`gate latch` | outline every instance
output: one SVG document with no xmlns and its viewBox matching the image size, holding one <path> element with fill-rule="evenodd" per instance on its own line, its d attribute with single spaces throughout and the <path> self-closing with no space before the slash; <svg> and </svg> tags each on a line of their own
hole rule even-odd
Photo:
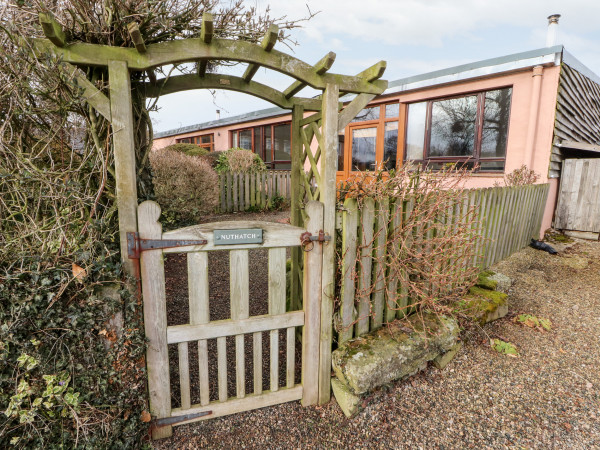
<svg viewBox="0 0 600 450">
<path fill-rule="evenodd" d="M 309 231 L 305 232 L 300 236 L 301 240 L 301 245 L 304 251 L 307 252 L 311 251 L 314 247 L 314 242 L 321 242 L 319 243 L 327 242 L 331 240 L 331 236 L 330 236 L 321 229 L 317 236 L 313 236 Z"/>
<path fill-rule="evenodd" d="M 142 239 L 139 237 L 139 233 L 135 232 L 127 232 L 127 243 L 128 257 L 131 259 L 139 259 L 142 251 L 189 246 L 200 245 L 208 244 L 206 240 L 164 240 Z"/>
</svg>

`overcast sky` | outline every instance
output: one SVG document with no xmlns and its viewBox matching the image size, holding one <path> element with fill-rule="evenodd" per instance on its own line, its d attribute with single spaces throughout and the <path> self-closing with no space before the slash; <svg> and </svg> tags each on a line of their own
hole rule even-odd
<svg viewBox="0 0 600 450">
<path fill-rule="evenodd" d="M 353 75 L 383 59 L 388 63 L 384 78 L 390 81 L 457 65 L 539 48 L 545 46 L 547 22 L 546 17 L 552 14 L 561 14 L 558 42 L 590 69 L 600 76 L 600 1 L 596 0 L 376 0 L 258 0 L 250 2 L 262 9 L 271 4 L 271 16 L 295 18 L 306 16 L 308 9 L 319 13 L 300 29 L 293 31 L 293 37 L 299 44 L 290 51 L 279 43 L 276 48 L 293 54 L 306 62 L 314 64 L 328 52 L 333 51 L 338 55 L 330 72 Z M 221 110 L 222 118 L 273 106 L 266 102 L 247 95 L 219 90 L 214 98 L 209 92 L 200 90 L 163 96 L 159 101 L 160 111 L 152 114 L 156 132 L 214 120 L 216 108 Z M 292 80 L 269 70 L 261 69 L 253 79 L 280 89 L 287 87 Z M 230 69 L 228 73 L 241 74 L 244 68 Z M 300 94 L 309 96 L 314 93 L 307 89 Z"/>
</svg>

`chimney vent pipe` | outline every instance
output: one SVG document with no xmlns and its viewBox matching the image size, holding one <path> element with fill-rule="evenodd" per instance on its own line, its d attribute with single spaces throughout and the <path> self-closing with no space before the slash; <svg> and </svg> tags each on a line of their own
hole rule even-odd
<svg viewBox="0 0 600 450">
<path fill-rule="evenodd" d="M 220 118 L 220 110 L 216 110 L 216 120 L 219 120 Z"/>
<path fill-rule="evenodd" d="M 561 16 L 560 14 L 554 14 L 549 16 L 548 17 L 548 25 L 547 32 L 546 47 L 551 47 L 557 44 L 558 38 L 558 23 Z"/>
</svg>

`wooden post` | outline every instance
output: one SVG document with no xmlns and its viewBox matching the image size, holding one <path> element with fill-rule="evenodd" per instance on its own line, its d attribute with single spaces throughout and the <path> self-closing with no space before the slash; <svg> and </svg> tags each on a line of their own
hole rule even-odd
<svg viewBox="0 0 600 450">
<path fill-rule="evenodd" d="M 303 106 L 295 105 L 292 111 L 292 123 L 291 176 L 292 180 L 291 187 L 291 225 L 303 227 L 301 210 L 300 210 L 302 202 L 301 188 L 304 169 L 302 165 L 302 161 L 303 143 L 301 135 L 301 127 L 300 123 L 304 114 Z M 302 250 L 298 247 L 291 248 L 291 269 L 290 304 L 292 310 L 299 308 L 301 294 L 300 289 L 300 261 Z"/>
<path fill-rule="evenodd" d="M 167 325 L 165 281 L 162 250 L 158 249 L 143 252 L 140 259 L 143 299 L 144 324 L 148 345 L 146 355 L 150 409 L 151 414 L 158 418 L 170 417 L 171 409 L 169 364 L 166 331 Z M 156 202 L 146 201 L 139 206 L 138 210 L 140 226 L 140 239 L 162 239 L 162 227 L 158 221 L 161 211 L 160 207 Z M 167 426 L 153 429 L 152 439 L 159 439 L 168 437 L 172 435 L 172 426 Z"/>
<path fill-rule="evenodd" d="M 320 159 L 321 169 L 321 174 L 320 198 L 324 206 L 323 223 L 323 231 L 334 239 L 335 235 L 336 197 L 337 148 L 338 144 L 338 108 L 339 86 L 335 84 L 327 84 L 323 94 L 322 105 L 322 138 L 323 146 Z M 323 251 L 321 314 L 320 358 L 319 373 L 319 404 L 327 403 L 330 399 L 331 385 L 331 351 L 333 327 L 333 310 L 335 274 L 335 241 L 332 240 L 329 244 L 325 245 Z"/>
<path fill-rule="evenodd" d="M 137 203 L 136 166 L 134 146 L 133 119 L 130 78 L 127 63 L 123 61 L 110 61 L 108 65 L 110 89 L 110 100 L 112 123 L 116 179 L 116 189 L 118 212 L 121 258 L 124 270 L 129 275 L 134 275 L 134 262 L 127 257 L 127 247 L 126 232 L 137 232 Z"/>
<path fill-rule="evenodd" d="M 319 399 L 319 340 L 321 332 L 320 307 L 321 289 L 322 291 L 321 280 L 323 257 L 323 244 L 316 242 L 313 248 L 310 252 L 304 252 L 304 278 L 303 307 L 305 315 L 305 323 L 303 331 L 302 350 L 302 377 L 303 393 L 302 402 L 304 406 L 316 404 Z M 308 215 L 306 229 L 312 234 L 317 236 L 323 225 L 323 204 L 316 201 L 309 201 L 306 206 L 305 211 Z"/>
</svg>

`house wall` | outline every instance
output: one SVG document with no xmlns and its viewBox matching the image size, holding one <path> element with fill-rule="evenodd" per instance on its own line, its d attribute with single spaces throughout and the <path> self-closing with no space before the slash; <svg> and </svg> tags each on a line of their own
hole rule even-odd
<svg viewBox="0 0 600 450">
<path fill-rule="evenodd" d="M 545 183 L 549 181 L 548 175 L 551 152 L 560 68 L 556 66 L 538 67 L 497 76 L 399 93 L 379 97 L 369 106 L 398 100 L 402 104 L 512 86 L 513 89 L 504 173 L 476 173 L 468 180 L 466 188 L 492 187 L 495 183 L 502 183 L 504 175 L 511 172 L 524 164 L 542 176 L 538 182 Z M 230 147 L 230 132 L 238 129 L 287 121 L 291 121 L 291 113 L 265 119 L 247 121 L 221 127 L 217 127 L 178 135 L 155 139 L 153 149 L 159 149 L 175 143 L 176 139 L 210 133 L 214 133 L 215 150 L 225 150 Z M 543 219 L 542 230 L 550 227 L 557 193 L 557 180 L 551 180 L 552 184 L 545 214 Z M 401 132 L 404 128 L 401 123 L 398 154 L 401 161 L 404 139 Z"/>
</svg>

